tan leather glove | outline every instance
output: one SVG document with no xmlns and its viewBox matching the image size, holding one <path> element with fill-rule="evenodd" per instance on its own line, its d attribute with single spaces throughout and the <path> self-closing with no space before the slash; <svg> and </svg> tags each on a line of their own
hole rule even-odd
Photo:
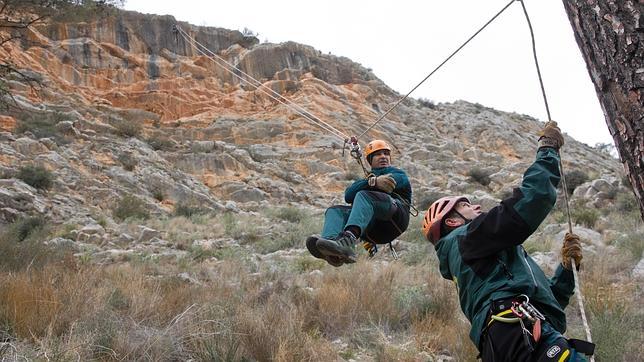
<svg viewBox="0 0 644 362">
<path fill-rule="evenodd" d="M 379 176 L 369 176 L 368 181 L 369 186 L 377 188 L 387 193 L 392 193 L 395 188 L 397 183 L 391 174 L 387 174 Z"/>
<path fill-rule="evenodd" d="M 564 242 L 561 251 L 562 264 L 566 269 L 571 270 L 572 268 L 571 258 L 574 259 L 578 271 L 580 266 L 581 260 L 583 259 L 581 242 L 580 241 L 579 236 L 573 233 L 566 233 L 564 238 Z"/>
<path fill-rule="evenodd" d="M 564 139 L 560 130 L 556 122 L 550 121 L 545 124 L 543 128 L 539 133 L 540 138 L 538 139 L 539 148 L 544 147 L 551 147 L 557 150 L 564 145 Z"/>
</svg>

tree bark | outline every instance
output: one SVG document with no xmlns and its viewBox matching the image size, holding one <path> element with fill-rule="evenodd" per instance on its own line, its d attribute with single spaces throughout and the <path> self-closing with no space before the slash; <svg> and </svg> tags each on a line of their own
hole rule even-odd
<svg viewBox="0 0 644 362">
<path fill-rule="evenodd" d="M 644 100 L 643 96 L 644 78 L 644 21 L 641 17 L 644 7 L 644 0 L 562 0 L 574 31 L 575 37 L 586 63 L 591 79 L 594 84 L 609 129 L 638 202 L 642 218 L 644 221 Z"/>
</svg>

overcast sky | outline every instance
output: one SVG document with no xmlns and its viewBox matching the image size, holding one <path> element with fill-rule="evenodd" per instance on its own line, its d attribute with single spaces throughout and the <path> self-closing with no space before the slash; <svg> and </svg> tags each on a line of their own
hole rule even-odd
<svg viewBox="0 0 644 362">
<path fill-rule="evenodd" d="M 194 0 L 126 0 L 125 9 L 161 15 L 173 15 L 176 19 L 194 24 L 240 30 L 247 28 L 258 34 L 259 40 L 275 43 L 290 41 L 306 44 L 324 52 L 347 57 L 373 70 L 376 76 L 401 94 L 407 93 L 476 31 L 507 4 L 510 0 L 401 0 L 393 1 L 327 0 L 314 2 L 291 0 L 199 1 Z M 534 63 L 530 34 L 520 3 L 516 2 L 410 96 L 417 98 L 426 98 L 436 102 L 450 102 L 461 99 L 504 111 L 530 115 L 542 121 L 548 121 Z M 561 0 L 525 0 L 535 34 L 538 58 L 552 118 L 558 121 L 563 131 L 586 144 L 613 143 L 594 89 L 572 31 Z"/>
</svg>

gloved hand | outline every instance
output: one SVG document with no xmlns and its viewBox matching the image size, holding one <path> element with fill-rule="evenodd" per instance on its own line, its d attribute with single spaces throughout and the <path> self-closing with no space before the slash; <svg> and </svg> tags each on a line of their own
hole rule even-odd
<svg viewBox="0 0 644 362">
<path fill-rule="evenodd" d="M 368 185 L 379 189 L 387 193 L 392 193 L 395 188 L 397 183 L 391 174 L 386 174 L 379 176 L 373 176 L 373 175 L 368 178 Z"/>
<path fill-rule="evenodd" d="M 564 139 L 562 135 L 561 131 L 557 125 L 557 123 L 553 121 L 550 121 L 545 124 L 543 128 L 539 133 L 540 138 L 538 139 L 539 148 L 544 147 L 551 147 L 557 150 L 564 144 Z"/>
<path fill-rule="evenodd" d="M 579 236 L 573 233 L 566 233 L 564 238 L 564 242 L 561 251 L 562 263 L 565 269 L 571 270 L 572 267 L 571 258 L 574 259 L 578 271 L 580 266 L 581 260 L 583 259 L 581 242 L 580 241 Z"/>
</svg>

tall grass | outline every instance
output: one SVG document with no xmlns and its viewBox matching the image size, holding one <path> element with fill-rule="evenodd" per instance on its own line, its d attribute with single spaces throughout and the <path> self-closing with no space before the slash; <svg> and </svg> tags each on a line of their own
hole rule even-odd
<svg viewBox="0 0 644 362">
<path fill-rule="evenodd" d="M 197 360 L 238 361 L 322 361 L 347 359 L 385 361 L 437 360 L 440 354 L 458 361 L 473 361 L 478 353 L 468 338 L 469 325 L 460 310 L 455 285 L 439 276 L 434 250 L 421 238 L 416 222 L 401 238 L 408 243 L 397 262 L 368 258 L 362 253 L 357 263 L 336 268 L 309 255 L 303 247 L 304 236 L 319 231 L 322 218 L 305 211 L 292 208 L 274 208 L 260 215 L 253 213 L 202 214 L 143 220 L 129 220 L 125 227 L 137 231 L 139 222 L 158 230 L 169 245 L 188 252 L 177 258 L 134 258 L 111 266 L 75 261 L 68 256 L 54 259 L 34 259 L 0 270 L 0 327 L 3 334 L 20 342 L 15 346 L 28 346 L 5 352 L 4 357 L 21 356 L 30 360 L 130 360 L 153 361 Z M 617 248 L 610 257 L 585 255 L 581 276 L 589 319 L 598 348 L 598 357 L 604 360 L 637 360 L 641 354 L 642 313 L 634 299 L 638 292 L 637 283 L 627 281 L 635 259 L 627 248 Z M 29 233 L 18 243 L 20 225 L 13 225 L 1 240 L 2 253 L 9 253 L 18 244 L 46 240 L 57 232 L 45 220 L 43 228 L 21 227 L 25 230 L 45 230 Z M 574 299 L 569 309 L 569 330 L 579 331 L 579 322 L 571 311 L 575 305 Z M 194 240 L 209 239 L 214 246 L 198 246 Z M 179 276 L 183 273 L 190 275 L 191 281 Z M 53 256 L 55 249 L 42 249 Z"/>
</svg>

